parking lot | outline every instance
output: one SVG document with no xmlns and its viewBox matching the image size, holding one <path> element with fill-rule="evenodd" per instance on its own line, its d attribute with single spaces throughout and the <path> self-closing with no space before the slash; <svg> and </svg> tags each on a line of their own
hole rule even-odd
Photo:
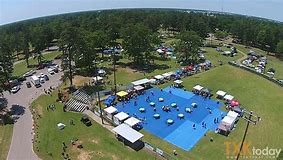
<svg viewBox="0 0 283 160">
<path fill-rule="evenodd" d="M 48 67 L 40 70 L 36 70 L 36 73 L 33 75 L 39 75 L 42 73 L 48 75 L 49 80 L 42 83 L 40 87 L 36 88 L 31 81 L 31 77 L 26 77 L 25 81 L 21 82 L 20 86 L 20 90 L 15 93 L 4 92 L 4 96 L 8 101 L 8 106 L 13 110 L 16 121 L 14 125 L 12 141 L 11 144 L 7 159 L 38 159 L 38 158 L 32 149 L 33 145 L 32 142 L 33 136 L 33 132 L 32 128 L 33 124 L 32 119 L 32 114 L 28 108 L 32 101 L 39 97 L 40 95 L 44 94 L 44 90 L 50 89 L 50 87 L 54 88 L 60 85 L 61 82 L 60 79 L 63 73 L 59 71 L 59 72 L 52 75 L 48 73 Z M 60 60 L 55 60 L 53 63 L 54 65 L 57 64 L 60 66 Z M 27 87 L 26 82 L 31 82 L 31 87 L 29 88 Z"/>
</svg>

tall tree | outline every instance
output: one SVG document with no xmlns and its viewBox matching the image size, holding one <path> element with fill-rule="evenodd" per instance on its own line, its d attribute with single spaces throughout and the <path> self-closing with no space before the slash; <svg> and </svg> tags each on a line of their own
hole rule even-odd
<svg viewBox="0 0 283 160">
<path fill-rule="evenodd" d="M 186 32 L 182 32 L 179 36 L 180 40 L 176 46 L 178 61 L 182 62 L 183 64 L 196 63 L 198 59 L 198 55 L 199 47 L 201 46 L 202 42 L 201 38 L 200 38 L 196 32 L 192 31 L 184 31 Z"/>
<path fill-rule="evenodd" d="M 283 40 L 281 40 L 277 43 L 276 50 L 278 56 L 283 56 Z"/>
<path fill-rule="evenodd" d="M 67 23 L 64 26 L 65 30 L 61 33 L 59 43 L 60 43 L 60 47 L 63 52 L 63 63 L 62 61 L 63 66 L 62 66 L 64 70 L 68 70 L 65 73 L 70 81 L 70 85 L 73 86 L 73 72 L 74 65 L 71 63 L 74 62 L 74 58 L 78 50 L 80 49 L 78 43 L 79 45 L 82 41 L 81 40 L 81 34 L 78 28 L 72 26 L 71 24 Z"/>
<path fill-rule="evenodd" d="M 129 57 L 133 58 L 133 61 L 135 65 L 141 65 L 146 63 L 150 59 L 148 59 L 150 51 L 152 50 L 152 42 L 151 33 L 149 29 L 145 25 L 141 24 L 136 24 L 134 25 L 130 25 L 124 29 L 123 36 L 124 42 L 123 40 L 123 45 Z"/>
<path fill-rule="evenodd" d="M 10 44 L 11 44 L 11 40 L 8 36 L 2 35 L 0 39 L 0 90 L 1 94 L 4 90 L 10 90 L 10 86 L 9 83 L 8 83 L 12 76 L 13 67 L 12 56 L 13 50 Z"/>
</svg>

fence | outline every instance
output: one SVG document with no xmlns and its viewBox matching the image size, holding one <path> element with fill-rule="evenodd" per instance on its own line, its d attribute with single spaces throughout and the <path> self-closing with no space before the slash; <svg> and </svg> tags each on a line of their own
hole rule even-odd
<svg viewBox="0 0 283 160">
<path fill-rule="evenodd" d="M 244 65 L 239 64 L 233 61 L 231 62 L 229 62 L 227 63 L 231 65 L 245 70 L 258 75 L 278 85 L 282 87 L 283 87 L 283 83 L 279 82 L 276 78 L 273 78 L 268 75 L 261 73 L 258 72 L 253 69 L 248 67 Z"/>
<path fill-rule="evenodd" d="M 160 156 L 168 160 L 178 160 L 178 158 L 174 156 L 173 155 L 168 153 L 157 147 L 152 144 L 148 143 L 150 142 L 144 141 L 143 140 L 145 147 L 144 145 L 145 149 L 146 149 L 154 153 L 156 157 L 157 156 Z"/>
</svg>

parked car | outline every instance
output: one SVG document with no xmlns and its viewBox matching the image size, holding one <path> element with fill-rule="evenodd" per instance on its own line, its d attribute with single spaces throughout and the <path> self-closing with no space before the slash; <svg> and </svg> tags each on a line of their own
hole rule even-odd
<svg viewBox="0 0 283 160">
<path fill-rule="evenodd" d="M 31 88 L 32 87 L 30 82 L 26 82 L 26 84 L 27 88 Z"/>
<path fill-rule="evenodd" d="M 85 115 L 83 117 L 82 115 L 81 122 L 83 123 L 87 126 L 91 126 L 92 124 L 88 117 Z"/>
<path fill-rule="evenodd" d="M 40 78 L 40 83 L 45 83 L 45 78 L 43 77 Z"/>
<path fill-rule="evenodd" d="M 19 82 L 22 82 L 26 80 L 26 77 L 24 76 L 20 77 L 17 79 Z"/>
<path fill-rule="evenodd" d="M 50 80 L 48 79 L 50 78 L 46 75 L 44 75 L 45 82 L 46 81 Z"/>
<path fill-rule="evenodd" d="M 11 90 L 12 93 L 15 93 L 19 91 L 20 90 L 20 86 L 18 85 L 16 86 L 14 86 Z"/>
<path fill-rule="evenodd" d="M 48 68 L 48 73 L 52 75 L 55 73 L 53 68 Z"/>
</svg>

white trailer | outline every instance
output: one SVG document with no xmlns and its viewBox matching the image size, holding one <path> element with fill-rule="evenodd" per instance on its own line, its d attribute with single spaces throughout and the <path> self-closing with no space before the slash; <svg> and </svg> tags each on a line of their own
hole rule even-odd
<svg viewBox="0 0 283 160">
<path fill-rule="evenodd" d="M 41 86 L 40 81 L 40 79 L 35 75 L 34 74 L 31 78 L 31 80 L 35 87 L 40 87 Z"/>
</svg>

